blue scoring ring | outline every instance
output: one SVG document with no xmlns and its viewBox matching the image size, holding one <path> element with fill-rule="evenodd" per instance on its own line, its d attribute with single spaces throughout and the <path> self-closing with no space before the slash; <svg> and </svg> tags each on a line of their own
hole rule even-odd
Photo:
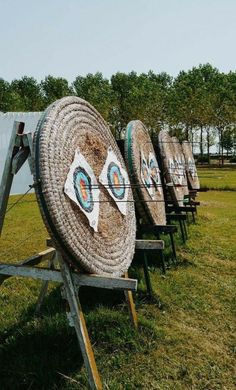
<svg viewBox="0 0 236 390">
<path fill-rule="evenodd" d="M 84 168 L 79 166 L 75 170 L 73 174 L 73 181 L 76 197 L 81 207 L 87 212 L 92 212 L 94 205 L 92 190 L 91 179 L 90 177 Z"/>
<path fill-rule="evenodd" d="M 108 165 L 107 174 L 107 178 L 109 187 L 112 192 L 113 195 L 118 199 L 123 199 L 125 195 L 125 180 L 121 173 L 119 166 L 113 162 L 112 162 Z"/>
</svg>

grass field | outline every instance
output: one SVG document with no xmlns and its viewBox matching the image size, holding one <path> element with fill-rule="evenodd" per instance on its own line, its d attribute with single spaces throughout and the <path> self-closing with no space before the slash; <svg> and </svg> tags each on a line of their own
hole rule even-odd
<svg viewBox="0 0 236 390">
<path fill-rule="evenodd" d="M 198 167 L 198 172 L 201 184 L 201 187 L 208 187 L 209 189 L 216 190 L 223 190 L 221 189 L 236 191 L 236 169 L 228 168 L 210 168 L 212 169 Z"/>
<path fill-rule="evenodd" d="M 139 332 L 134 331 L 130 326 L 127 310 L 122 294 L 81 289 L 81 299 L 99 370 L 105 389 L 113 390 L 156 389 L 235 390 L 234 373 L 236 347 L 234 335 L 235 315 L 234 308 L 235 298 L 236 216 L 236 193 L 229 191 L 211 191 L 200 195 L 201 204 L 196 224 L 189 225 L 189 239 L 185 247 L 178 242 L 178 256 L 181 262 L 178 267 L 169 269 L 164 279 L 160 274 L 159 269 L 152 268 L 151 277 L 154 289 L 162 302 L 161 309 L 156 303 L 143 300 L 143 294 L 139 291 L 136 298 L 139 321 Z M 58 285 L 51 285 L 40 318 L 33 316 L 40 283 L 20 278 L 11 278 L 4 283 L 0 289 L 0 389 L 87 389 L 86 375 L 73 329 L 68 326 Z M 18 205 L 8 213 L 3 234 L 0 241 L 0 262 L 10 262 L 19 260 L 44 248 L 47 235 L 40 217 L 34 196 L 30 195 L 25 202 Z M 141 277 L 141 289 L 143 285 L 141 272 L 132 267 L 131 275 Z"/>
</svg>

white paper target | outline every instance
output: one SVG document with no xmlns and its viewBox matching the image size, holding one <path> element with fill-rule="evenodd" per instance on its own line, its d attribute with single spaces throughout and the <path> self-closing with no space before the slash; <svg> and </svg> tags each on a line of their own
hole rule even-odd
<svg viewBox="0 0 236 390">
<path fill-rule="evenodd" d="M 152 181 L 150 172 L 149 165 L 144 155 L 143 151 L 141 151 L 141 162 L 140 166 L 141 170 L 140 175 L 141 175 L 141 179 L 146 189 L 151 197 L 153 198 L 154 192 L 154 185 Z"/>
<path fill-rule="evenodd" d="M 70 199 L 76 203 L 87 218 L 91 227 L 97 232 L 99 216 L 99 199 L 100 191 L 98 187 L 98 183 L 93 171 L 91 167 L 81 152 L 77 149 L 75 153 L 74 159 L 70 167 L 64 187 L 64 191 Z"/>
<path fill-rule="evenodd" d="M 193 179 L 197 177 L 197 174 L 195 166 L 195 162 L 190 158 L 188 160 L 188 169 L 190 174 L 192 178 Z"/>
<path fill-rule="evenodd" d="M 161 183 L 160 172 L 156 158 L 154 154 L 155 153 L 150 152 L 149 155 L 149 170 L 151 178 L 157 191 L 161 192 L 161 188 L 162 184 Z M 153 194 L 154 196 L 154 191 Z"/>
<path fill-rule="evenodd" d="M 128 193 L 130 185 L 129 178 L 127 172 L 123 168 L 116 155 L 111 148 L 108 148 L 107 156 L 106 161 L 103 168 L 99 178 L 100 183 L 106 188 L 110 195 L 115 201 L 118 208 L 123 215 L 126 215 L 127 211 L 127 203 Z"/>
<path fill-rule="evenodd" d="M 177 156 L 174 158 L 175 170 L 176 181 L 178 185 L 182 186 L 183 184 L 184 175 L 183 168 L 180 156 Z"/>
<path fill-rule="evenodd" d="M 168 167 L 169 173 L 175 186 L 178 186 L 179 184 L 179 179 L 177 170 L 176 166 L 176 162 L 171 158 L 169 158 L 168 161 Z"/>
</svg>

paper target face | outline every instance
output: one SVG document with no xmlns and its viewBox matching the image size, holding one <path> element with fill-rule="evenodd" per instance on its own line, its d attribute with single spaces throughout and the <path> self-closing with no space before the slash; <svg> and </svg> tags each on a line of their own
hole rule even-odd
<svg viewBox="0 0 236 390">
<path fill-rule="evenodd" d="M 107 190 L 116 203 L 118 208 L 123 215 L 126 215 L 127 211 L 127 201 L 130 184 L 127 172 L 122 166 L 118 159 L 116 155 L 110 147 L 107 153 L 107 157 L 101 173 L 99 179 L 100 183 L 104 185 Z"/>
<path fill-rule="evenodd" d="M 108 167 L 107 172 L 107 178 L 109 187 L 113 194 L 117 199 L 124 199 L 125 193 L 125 180 L 121 173 L 120 167 L 116 164 L 113 162 L 111 162 Z"/>
<path fill-rule="evenodd" d="M 168 161 L 168 167 L 169 173 L 172 179 L 172 182 L 175 184 L 173 185 L 178 185 L 178 178 L 176 174 L 176 165 L 173 159 L 171 157 Z"/>
<path fill-rule="evenodd" d="M 195 163 L 193 162 L 191 158 L 189 158 L 188 163 L 188 169 L 190 174 L 193 180 L 196 176 L 197 176 L 195 167 Z"/>
<path fill-rule="evenodd" d="M 151 178 L 149 166 L 147 162 L 143 152 L 141 150 L 141 178 L 144 185 L 148 192 L 151 197 L 153 196 L 153 184 Z"/>
<path fill-rule="evenodd" d="M 77 149 L 75 153 L 74 159 L 70 167 L 64 187 L 64 191 L 70 199 L 76 203 L 79 207 L 81 211 L 85 214 L 88 220 L 91 227 L 96 231 L 98 227 L 99 213 L 99 199 L 100 191 L 98 187 L 98 183 L 91 167 L 81 152 Z"/>
<path fill-rule="evenodd" d="M 160 171 L 158 165 L 156 158 L 154 154 L 150 152 L 149 155 L 149 170 L 152 181 L 153 180 L 156 190 L 160 191 L 161 187 Z"/>
<path fill-rule="evenodd" d="M 183 154 L 180 158 L 180 162 L 183 175 L 183 181 L 186 180 L 186 175 L 185 164 L 185 160 Z"/>
<path fill-rule="evenodd" d="M 91 182 L 91 178 L 83 167 L 79 166 L 75 170 L 73 174 L 73 180 L 76 197 L 81 207 L 82 208 L 87 212 L 92 212 L 94 206 L 92 190 Z"/>
<path fill-rule="evenodd" d="M 178 156 L 174 158 L 175 170 L 175 174 L 176 182 L 178 185 L 182 185 L 183 177 L 183 171 L 181 167 L 181 164 L 179 156 Z"/>
</svg>

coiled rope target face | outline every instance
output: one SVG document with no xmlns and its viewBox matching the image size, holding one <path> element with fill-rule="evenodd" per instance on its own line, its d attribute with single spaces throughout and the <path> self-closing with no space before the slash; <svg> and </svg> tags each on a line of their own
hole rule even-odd
<svg viewBox="0 0 236 390">
<path fill-rule="evenodd" d="M 172 200 L 176 205 L 183 206 L 184 194 L 184 190 L 182 185 L 179 180 L 180 176 L 178 170 L 175 159 L 176 159 L 176 151 L 172 139 L 169 134 L 166 130 L 162 130 L 159 132 L 158 139 L 159 147 L 161 155 L 164 170 L 163 174 L 165 178 L 166 184 L 169 185 L 168 187 Z"/>
<path fill-rule="evenodd" d="M 183 141 L 182 146 L 183 153 L 185 158 L 185 162 L 186 168 L 187 177 L 190 189 L 199 190 L 200 188 L 200 184 L 198 176 L 194 158 L 192 148 L 190 142 L 186 141 Z"/>
<path fill-rule="evenodd" d="M 178 172 L 179 178 L 179 182 L 182 187 L 183 194 L 185 195 L 189 195 L 186 170 L 184 154 L 183 153 L 182 147 L 177 137 L 172 137 L 172 140 L 174 148 L 175 158 L 176 168 Z"/>
<path fill-rule="evenodd" d="M 164 198 L 157 160 L 155 154 L 151 139 L 147 130 L 142 122 L 138 120 L 130 122 L 126 128 L 125 143 L 125 159 L 129 174 L 137 208 L 140 216 L 145 223 L 151 223 L 157 225 L 166 225 L 166 219 Z"/>
<path fill-rule="evenodd" d="M 36 195 L 44 221 L 56 246 L 62 253 L 65 260 L 75 267 L 92 273 L 118 275 L 125 274 L 133 258 L 135 243 L 136 224 L 133 198 L 131 190 L 127 183 L 128 177 L 123 159 L 116 143 L 106 123 L 97 111 L 88 102 L 76 97 L 67 97 L 53 103 L 44 113 L 38 124 L 34 138 L 35 160 L 35 167 Z M 106 182 L 101 184 L 100 177 L 107 159 L 109 150 L 111 154 L 110 162 L 114 162 L 107 171 Z M 108 191 L 110 189 L 114 194 L 122 203 L 123 192 L 125 205 L 121 212 L 117 204 Z M 124 187 L 124 176 L 127 184 Z"/>
</svg>

